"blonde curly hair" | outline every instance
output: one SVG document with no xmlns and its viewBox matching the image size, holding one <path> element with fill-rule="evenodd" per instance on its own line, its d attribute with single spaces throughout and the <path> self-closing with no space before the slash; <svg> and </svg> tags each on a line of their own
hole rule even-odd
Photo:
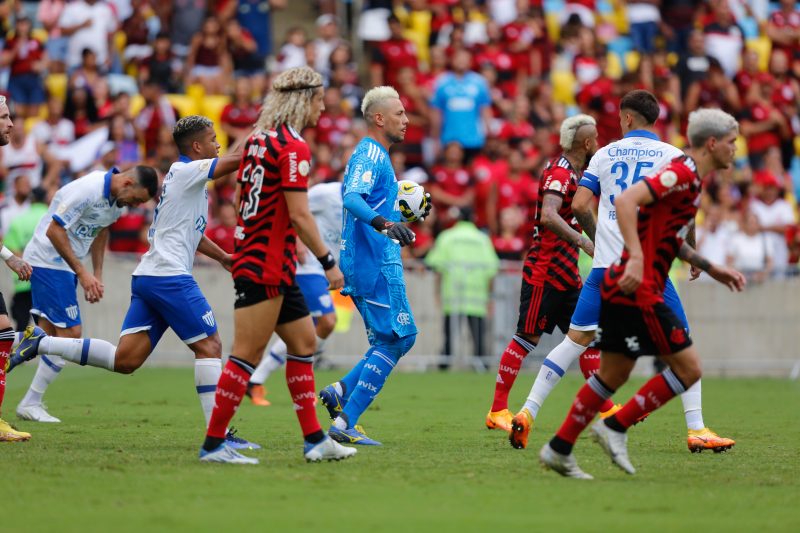
<svg viewBox="0 0 800 533">
<path fill-rule="evenodd" d="M 272 82 L 272 91 L 267 94 L 262 105 L 262 110 L 257 123 L 258 127 L 263 130 L 273 129 L 281 124 L 285 124 L 299 131 L 305 127 L 310 108 L 310 103 L 315 91 L 323 86 L 322 76 L 307 66 L 291 68 L 283 72 Z"/>
</svg>

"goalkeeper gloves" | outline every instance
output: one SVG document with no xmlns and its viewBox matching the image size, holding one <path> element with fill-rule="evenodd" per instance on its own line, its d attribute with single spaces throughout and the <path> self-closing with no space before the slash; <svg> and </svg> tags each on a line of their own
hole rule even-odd
<svg viewBox="0 0 800 533">
<path fill-rule="evenodd" d="M 383 216 L 377 215 L 369 224 L 377 231 L 387 236 L 401 246 L 405 246 L 409 245 L 415 241 L 415 233 L 402 223 L 397 223 L 386 220 Z"/>
</svg>

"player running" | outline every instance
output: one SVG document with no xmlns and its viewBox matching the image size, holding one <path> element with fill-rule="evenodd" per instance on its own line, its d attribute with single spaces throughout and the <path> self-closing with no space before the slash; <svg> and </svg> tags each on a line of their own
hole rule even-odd
<svg viewBox="0 0 800 533">
<path fill-rule="evenodd" d="M 296 280 L 315 324 L 316 334 L 316 358 L 322 354 L 326 340 L 332 333 L 336 324 L 336 313 L 329 290 L 329 284 L 321 263 L 308 251 L 304 249 L 303 257 L 298 257 Z M 343 206 L 341 181 L 317 184 L 308 190 L 308 204 L 324 243 L 337 261 L 339 260 Z M 265 397 L 266 391 L 263 385 L 272 372 L 284 364 L 287 353 L 286 343 L 278 337 L 268 352 L 268 356 L 263 358 L 249 380 L 247 393 L 254 405 L 269 406 L 270 402 Z"/>
<path fill-rule="evenodd" d="M 638 356 L 650 354 L 661 355 L 670 368 L 650 379 L 617 413 L 592 425 L 593 437 L 621 469 L 630 474 L 636 473 L 628 457 L 626 430 L 642 416 L 662 406 L 674 396 L 683 392 L 701 377 L 700 363 L 685 324 L 664 301 L 664 293 L 669 269 L 675 257 L 683 257 L 732 290 L 741 291 L 745 283 L 744 276 L 735 270 L 712 264 L 698 256 L 685 240 L 699 204 L 702 179 L 712 171 L 729 167 L 733 162 L 738 125 L 733 117 L 717 109 L 701 109 L 690 114 L 687 133 L 691 148 L 658 172 L 633 185 L 615 199 L 617 219 L 624 242 L 622 258 L 607 269 L 601 283 L 601 305 L 598 331 L 601 360 L 600 370 L 590 377 L 578 393 L 563 424 L 551 441 L 540 450 L 540 463 L 564 476 L 585 479 L 593 478 L 581 470 L 571 452 L 577 438 L 597 413 L 602 404 L 626 382 Z"/>
<path fill-rule="evenodd" d="M 223 157 L 218 157 L 219 146 L 212 121 L 205 117 L 195 115 L 182 118 L 174 126 L 173 137 L 181 155 L 178 161 L 173 163 L 163 182 L 161 194 L 148 235 L 150 246 L 133 273 L 131 303 L 124 320 L 118 347 L 102 339 L 72 339 L 47 336 L 40 328 L 29 327 L 14 354 L 16 360 L 28 360 L 39 354 L 56 355 L 75 363 L 103 368 L 117 373 L 130 374 L 143 364 L 155 348 L 167 328 L 171 328 L 195 355 L 195 386 L 208 425 L 214 403 L 216 385 L 221 373 L 221 343 L 213 312 L 192 274 L 195 253 L 199 252 L 217 261 L 226 269 L 231 269 L 232 258 L 204 235 L 208 214 L 207 184 L 211 180 L 222 177 L 237 169 L 241 155 L 241 143 Z M 241 448 L 255 448 L 260 447 L 228 432 L 229 445 Z"/>
<path fill-rule="evenodd" d="M 9 361 L 9 356 L 15 337 L 15 333 L 11 326 L 3 296 L 0 293 L 0 408 L 2 406 L 6 385 L 6 368 Z M 12 271 L 16 273 L 19 279 L 25 281 L 30 279 L 32 269 L 29 264 L 15 255 L 6 246 L 0 246 L 0 257 Z M 0 95 L 0 146 L 8 145 L 10 141 L 10 134 L 13 127 L 13 123 L 5 96 Z M 0 442 L 9 442 L 26 441 L 31 438 L 31 434 L 14 428 L 0 417 Z"/>
<path fill-rule="evenodd" d="M 256 132 L 246 141 L 238 177 L 239 216 L 236 229 L 234 262 L 232 270 L 235 290 L 234 335 L 233 349 L 218 383 L 214 408 L 205 441 L 200 451 L 200 461 L 246 464 L 258 464 L 258 459 L 242 456 L 225 444 L 226 428 L 245 395 L 249 379 L 261 359 L 268 341 L 274 330 L 287 345 L 286 381 L 304 438 L 304 456 L 307 461 L 338 460 L 350 457 L 356 453 L 355 449 L 342 446 L 325 435 L 316 416 L 314 374 L 312 364 L 316 341 L 314 325 L 295 278 L 297 235 L 320 262 L 331 289 L 342 287 L 343 277 L 332 254 L 321 238 L 308 204 L 307 182 L 310 171 L 311 151 L 298 132 L 305 127 L 313 127 L 324 109 L 322 76 L 306 66 L 284 71 L 274 80 L 272 90 L 265 99 Z"/>
<path fill-rule="evenodd" d="M 562 331 L 566 330 L 577 301 L 582 282 L 578 269 L 579 247 L 591 256 L 594 252 L 593 242 L 583 235 L 571 209 L 572 199 L 577 190 L 582 170 L 597 149 L 597 132 L 595 119 L 587 115 L 577 115 L 564 120 L 560 130 L 560 143 L 563 153 L 549 162 L 540 179 L 534 231 L 534 241 L 524 263 L 517 331 L 502 354 L 497 375 L 493 402 L 485 422 L 487 428 L 510 431 L 513 415 L 508 409 L 508 396 L 521 367 L 523 360 L 535 347 L 543 333 L 551 333 L 557 325 Z"/>
<path fill-rule="evenodd" d="M 363 445 L 378 445 L 382 444 L 366 436 L 357 424 L 360 417 L 379 393 L 399 359 L 410 350 L 416 340 L 417 330 L 406 294 L 400 248 L 414 242 L 415 234 L 401 222 L 401 216 L 396 207 L 398 187 L 388 151 L 392 145 L 403 141 L 409 121 L 396 89 L 388 86 L 372 88 L 362 100 L 361 110 L 368 127 L 368 135 L 358 143 L 348 163 L 344 179 L 344 221 L 341 240 L 341 262 L 345 277 L 345 285 L 342 294 L 351 296 L 364 321 L 370 346 L 364 357 L 340 380 L 324 388 L 319 395 L 333 421 L 328 435 L 340 442 Z"/>
<path fill-rule="evenodd" d="M 634 90 L 625 95 L 620 104 L 620 123 L 624 138 L 599 150 L 590 161 L 573 200 L 573 210 L 585 231 L 595 242 L 593 268 L 582 289 L 565 339 L 546 356 L 524 406 L 513 419 L 509 441 L 514 448 L 525 448 L 536 417 L 545 400 L 574 360 L 580 356 L 580 369 L 587 380 L 600 367 L 599 348 L 593 347 L 587 348 L 594 339 L 600 315 L 600 285 L 606 270 L 622 253 L 623 241 L 616 219 L 615 196 L 680 155 L 682 151 L 658 139 L 653 128 L 659 114 L 658 102 L 652 94 L 643 90 Z M 688 429 L 688 447 L 692 452 L 710 448 L 717 452 L 728 449 L 736 443 L 731 439 L 721 437 L 704 426 L 701 401 L 701 385 L 699 380 L 681 395 Z M 665 303 L 684 325 L 688 332 L 688 323 L 678 295 L 671 281 L 667 278 L 663 296 Z M 610 399 L 600 407 L 600 418 L 610 416 L 618 408 Z M 596 224 L 593 212 L 594 196 L 600 197 Z M 694 240 L 686 238 L 690 245 Z"/>
<path fill-rule="evenodd" d="M 158 190 L 158 177 L 155 169 L 147 166 L 137 166 L 121 173 L 115 167 L 106 172 L 98 171 L 91 172 L 61 188 L 55 195 L 46 214 L 40 221 L 31 240 L 25 248 L 23 258 L 32 265 L 31 290 L 33 303 L 31 314 L 35 316 L 37 325 L 49 336 L 76 339 L 82 336 L 82 324 L 76 288 L 80 283 L 87 302 L 96 303 L 103 297 L 105 288 L 102 282 L 103 263 L 108 240 L 108 227 L 116 221 L 128 206 L 135 207 L 153 198 Z M 19 418 L 40 422 L 59 423 L 59 419 L 49 414 L 43 404 L 42 399 L 48 387 L 58 376 L 66 363 L 60 356 L 42 353 L 36 372 L 29 388 L 16 410 Z M 91 254 L 93 273 L 83 266 L 83 260 Z"/>
</svg>

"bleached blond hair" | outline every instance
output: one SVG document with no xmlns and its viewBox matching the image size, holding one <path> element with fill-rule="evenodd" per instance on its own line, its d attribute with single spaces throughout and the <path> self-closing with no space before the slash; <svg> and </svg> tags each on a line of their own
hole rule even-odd
<svg viewBox="0 0 800 533">
<path fill-rule="evenodd" d="M 379 86 L 368 91 L 363 98 L 361 106 L 362 115 L 368 123 L 372 123 L 375 106 L 389 99 L 399 99 L 400 97 L 397 91 L 392 86 Z"/>
<path fill-rule="evenodd" d="M 310 103 L 316 90 L 323 86 L 322 76 L 311 68 L 304 66 L 286 70 L 274 79 L 272 89 L 263 100 L 261 113 L 256 126 L 263 130 L 275 129 L 279 124 L 285 124 L 299 131 L 305 127 L 310 111 Z"/>
<path fill-rule="evenodd" d="M 573 146 L 576 134 L 579 129 L 584 126 L 596 126 L 596 120 L 591 116 L 584 114 L 578 114 L 564 120 L 561 125 L 560 132 L 560 145 L 563 150 L 570 150 Z"/>
<path fill-rule="evenodd" d="M 717 108 L 702 108 L 691 112 L 688 119 L 687 136 L 691 147 L 696 148 L 702 147 L 708 139 L 712 138 L 721 139 L 733 131 L 738 131 L 739 124 L 733 116 Z"/>
</svg>

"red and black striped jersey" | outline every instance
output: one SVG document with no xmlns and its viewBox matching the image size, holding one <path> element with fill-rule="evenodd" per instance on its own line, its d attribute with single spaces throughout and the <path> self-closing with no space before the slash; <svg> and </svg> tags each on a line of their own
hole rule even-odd
<svg viewBox="0 0 800 533">
<path fill-rule="evenodd" d="M 529 250 L 523 268 L 523 276 L 526 282 L 533 285 L 549 285 L 559 290 L 581 288 L 582 282 L 578 268 L 579 249 L 576 245 L 565 241 L 542 224 L 542 207 L 545 194 L 554 194 L 562 197 L 563 202 L 558 213 L 575 231 L 582 232 L 580 227 L 572 212 L 571 206 L 580 178 L 580 173 L 575 170 L 564 156 L 560 155 L 549 162 L 543 172 L 539 182 L 539 190 L 535 215 L 533 244 Z"/>
<path fill-rule="evenodd" d="M 654 202 L 639 208 L 637 226 L 644 259 L 643 282 L 633 294 L 624 294 L 617 285 L 619 278 L 623 275 L 629 256 L 627 248 L 623 250 L 621 258 L 607 269 L 601 289 L 602 300 L 628 305 L 647 306 L 663 301 L 663 292 L 668 274 L 688 231 L 690 221 L 694 219 L 699 205 L 701 186 L 701 179 L 697 172 L 696 163 L 689 157 L 684 155 L 674 159 L 657 173 L 644 179 L 652 194 Z"/>
<path fill-rule="evenodd" d="M 300 135 L 289 126 L 281 125 L 274 130 L 262 131 L 250 137 L 244 147 L 237 180 L 240 185 L 239 211 L 235 237 L 235 248 L 232 272 L 234 279 L 245 278 L 260 284 L 278 286 L 290 286 L 294 284 L 296 264 L 296 232 L 291 224 L 284 191 L 306 191 L 311 157 L 309 148 Z"/>
</svg>

